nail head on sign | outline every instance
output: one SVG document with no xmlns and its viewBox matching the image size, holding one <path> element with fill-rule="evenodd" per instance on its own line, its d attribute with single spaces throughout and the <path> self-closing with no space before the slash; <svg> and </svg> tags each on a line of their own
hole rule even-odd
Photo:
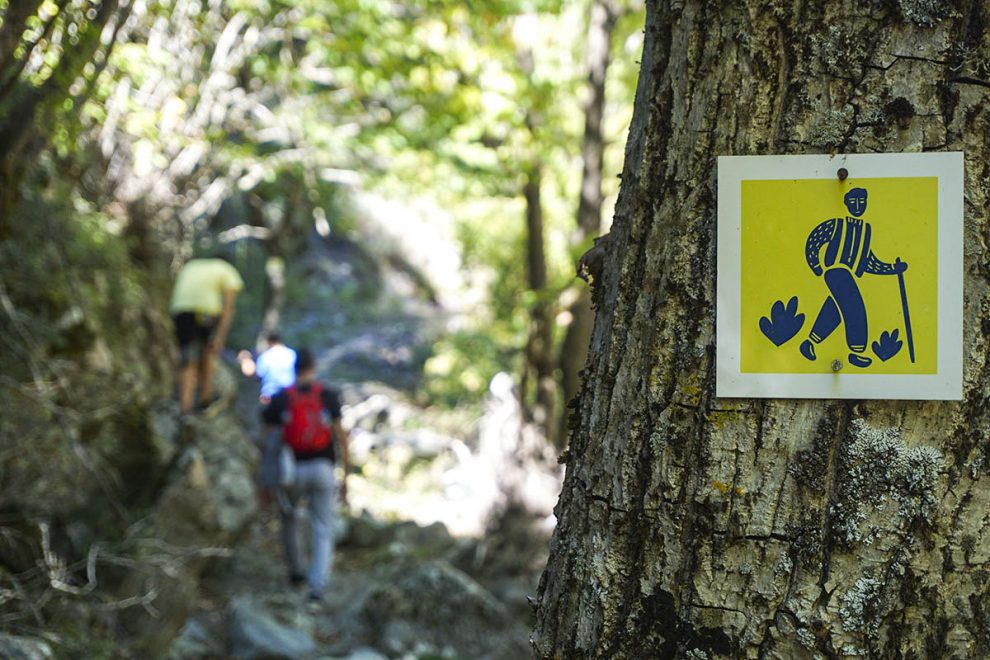
<svg viewBox="0 0 990 660">
<path fill-rule="evenodd" d="M 837 359 L 836 359 L 832 361 L 831 365 L 831 369 L 835 372 L 837 372 L 841 370 L 843 365 L 841 361 Z"/>
<path fill-rule="evenodd" d="M 845 168 L 840 168 L 837 172 L 837 176 L 840 181 L 844 181 L 848 176 L 848 170 Z"/>
</svg>

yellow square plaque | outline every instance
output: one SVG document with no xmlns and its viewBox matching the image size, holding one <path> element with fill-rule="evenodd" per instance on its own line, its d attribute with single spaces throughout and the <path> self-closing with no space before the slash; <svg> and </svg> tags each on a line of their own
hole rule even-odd
<svg viewBox="0 0 990 660">
<path fill-rule="evenodd" d="M 961 399 L 962 281 L 962 153 L 823 156 L 723 157 L 719 159 L 717 355 L 717 394 L 724 397 Z"/>
</svg>

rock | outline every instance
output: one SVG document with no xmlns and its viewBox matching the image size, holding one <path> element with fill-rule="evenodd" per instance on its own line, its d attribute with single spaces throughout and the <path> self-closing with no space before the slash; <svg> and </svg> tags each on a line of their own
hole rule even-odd
<svg viewBox="0 0 990 660">
<path fill-rule="evenodd" d="M 316 645 L 312 637 L 301 631 L 287 627 L 277 622 L 257 604 L 244 597 L 236 598 L 230 609 L 228 627 L 228 636 L 230 643 L 230 652 L 233 657 L 248 660 L 264 658 L 299 658 L 315 653 Z"/>
<path fill-rule="evenodd" d="M 191 618 L 186 622 L 179 636 L 172 645 L 167 656 L 168 660 L 179 660 L 187 658 L 217 657 L 222 656 L 224 650 L 217 640 L 203 624 L 195 618 Z"/>
<path fill-rule="evenodd" d="M 390 543 L 395 537 L 395 527 L 373 517 L 364 510 L 360 515 L 349 519 L 346 535 L 340 537 L 340 544 L 349 547 L 364 549 L 376 548 Z"/>
<path fill-rule="evenodd" d="M 360 606 L 360 615 L 372 639 L 391 655 L 403 655 L 428 649 L 473 658 L 510 658 L 528 656 L 525 631 L 510 620 L 506 608 L 478 583 L 442 559 L 419 565 L 402 565 L 392 568 L 381 581 L 370 589 Z"/>
<path fill-rule="evenodd" d="M 450 534 L 443 523 L 437 522 L 424 526 L 408 521 L 396 524 L 387 523 L 377 519 L 363 510 L 362 515 L 348 519 L 346 535 L 340 537 L 340 545 L 352 548 L 365 549 L 402 547 L 403 551 L 391 552 L 398 555 L 411 552 L 436 557 L 444 554 L 454 548 L 458 542 Z"/>
<path fill-rule="evenodd" d="M 388 660 L 388 656 L 384 655 L 373 649 L 368 647 L 362 647 L 353 650 L 347 655 L 332 659 L 333 660 Z"/>
<path fill-rule="evenodd" d="M 167 649 L 184 625 L 197 597 L 198 582 L 209 561 L 229 555 L 229 547 L 241 534 L 257 510 L 257 499 L 253 479 L 258 454 L 233 415 L 221 412 L 217 416 L 196 418 L 191 428 L 192 444 L 183 449 L 168 472 L 167 483 L 154 506 L 148 521 L 150 528 L 143 533 L 142 554 L 156 559 L 139 562 L 125 581 L 122 591 L 125 598 L 153 594 L 152 604 L 158 616 L 149 616 L 143 608 L 129 608 L 122 616 L 122 624 L 134 643 L 133 654 L 157 658 Z"/>
<path fill-rule="evenodd" d="M 158 404 L 148 412 L 148 426 L 149 436 L 147 440 L 151 450 L 148 454 L 148 458 L 154 462 L 155 471 L 165 468 L 175 455 L 179 445 L 180 428 L 178 423 L 179 411 L 177 403 L 173 401 L 167 401 Z"/>
<path fill-rule="evenodd" d="M 455 545 L 456 541 L 449 533 L 445 525 L 439 521 L 426 526 L 421 526 L 413 522 L 403 522 L 397 526 L 395 537 L 397 541 L 411 547 L 428 551 L 431 556 L 438 556 L 452 549 Z"/>
<path fill-rule="evenodd" d="M 257 511 L 257 499 L 254 478 L 259 454 L 254 445 L 245 435 L 237 419 L 231 415 L 225 415 L 200 425 L 197 444 L 203 455 L 210 481 L 209 495 L 215 509 L 217 526 L 226 534 L 236 534 L 247 524 Z"/>
<path fill-rule="evenodd" d="M 408 444 L 413 449 L 415 458 L 434 458 L 450 448 L 455 439 L 426 429 L 420 429 L 399 437 L 398 441 Z"/>
<path fill-rule="evenodd" d="M 527 584 L 524 580 L 508 578 L 499 580 L 489 585 L 489 589 L 493 596 L 499 599 L 517 620 L 526 621 L 530 623 L 536 623 L 533 619 L 533 610 L 529 599 L 534 597 L 537 592 L 537 584 Z"/>
<path fill-rule="evenodd" d="M 0 633 L 0 657 L 9 660 L 45 660 L 55 657 L 48 643 L 37 639 Z"/>
</svg>

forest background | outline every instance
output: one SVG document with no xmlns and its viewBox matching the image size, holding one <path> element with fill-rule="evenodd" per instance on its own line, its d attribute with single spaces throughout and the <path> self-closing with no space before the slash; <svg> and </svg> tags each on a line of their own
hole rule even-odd
<svg viewBox="0 0 990 660">
<path fill-rule="evenodd" d="M 150 605 L 127 589 L 142 552 L 119 545 L 162 499 L 169 460 L 153 442 L 160 405 L 172 396 L 172 336 L 166 305 L 173 275 L 187 258 L 218 248 L 227 250 L 248 281 L 228 347 L 255 349 L 265 333 L 284 324 L 286 310 L 306 308 L 311 271 L 301 256 L 317 242 L 386 262 L 410 281 L 409 295 L 427 301 L 440 322 L 406 361 L 413 376 L 399 384 L 420 407 L 477 413 L 496 373 L 512 373 L 523 418 L 552 447 L 560 448 L 590 336 L 591 312 L 586 285 L 574 276 L 578 260 L 607 228 L 633 103 L 642 40 L 643 8 L 623 0 L 496 2 L 349 0 L 238 1 L 0 0 L 0 490 L 0 601 L 5 628 L 22 634 L 50 627 L 51 617 L 71 617 L 63 603 L 98 601 L 111 613 Z M 437 250 L 426 260 L 389 243 L 389 223 L 412 225 L 426 255 L 433 236 L 450 236 L 454 251 Z M 291 337 L 298 342 L 347 339 L 346 318 L 337 327 L 316 325 Z M 372 294 L 357 275 L 334 294 L 358 310 Z M 93 548 L 111 546 L 121 553 L 117 560 L 99 559 Z M 459 274 L 458 287 L 437 287 L 452 271 Z"/>
<path fill-rule="evenodd" d="M 238 258 L 248 259 L 255 241 L 268 268 L 269 282 L 249 288 L 238 309 L 263 317 L 262 327 L 241 323 L 232 342 L 243 347 L 276 324 L 282 277 L 272 275 L 299 253 L 311 228 L 326 236 L 353 237 L 360 228 L 353 193 L 366 190 L 422 208 L 439 224 L 453 225 L 463 266 L 483 294 L 472 326 L 436 347 L 423 395 L 448 402 L 481 391 L 495 372 L 510 366 L 518 374 L 533 370 L 533 383 L 574 369 L 554 353 L 571 325 L 576 261 L 601 231 L 602 203 L 615 195 L 642 41 L 642 11 L 607 3 L 520 2 L 468 3 L 304 2 L 2 3 L 2 60 L 3 228 L 1 237 L 20 254 L 9 265 L 5 296 L 44 326 L 53 326 L 66 311 L 58 297 L 80 298 L 36 278 L 73 254 L 19 253 L 39 236 L 62 239 L 114 269 L 116 257 L 140 266 L 141 289 L 165 287 L 180 263 L 210 242 L 238 244 Z M 120 301 L 113 309 L 140 307 Z"/>
</svg>

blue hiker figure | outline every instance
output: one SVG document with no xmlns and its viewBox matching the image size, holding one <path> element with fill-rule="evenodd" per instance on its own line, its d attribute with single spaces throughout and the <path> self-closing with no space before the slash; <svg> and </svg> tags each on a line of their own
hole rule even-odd
<svg viewBox="0 0 990 660">
<path fill-rule="evenodd" d="M 850 363 L 861 368 L 869 366 L 873 360 L 865 355 L 868 338 L 867 312 L 857 281 L 865 273 L 880 275 L 899 275 L 907 269 L 907 263 L 897 258 L 893 264 L 879 260 L 871 250 L 871 225 L 861 218 L 867 208 L 867 189 L 855 188 L 846 193 L 843 199 L 851 216 L 829 219 L 816 226 L 806 241 L 806 261 L 815 275 L 822 276 L 830 294 L 821 307 L 809 336 L 800 346 L 800 353 L 811 362 L 816 359 L 815 345 L 827 338 L 841 323 L 845 324 L 846 343 L 850 351 L 848 358 Z"/>
</svg>

